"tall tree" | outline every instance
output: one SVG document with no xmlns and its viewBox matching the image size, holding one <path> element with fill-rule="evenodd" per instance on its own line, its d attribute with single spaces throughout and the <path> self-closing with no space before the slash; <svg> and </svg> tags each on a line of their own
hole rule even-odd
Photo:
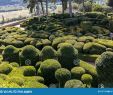
<svg viewBox="0 0 113 95">
<path fill-rule="evenodd" d="M 31 11 L 29 12 L 33 13 L 35 9 L 37 14 L 38 13 L 39 13 L 40 8 L 39 7 L 39 2 L 40 2 L 43 14 L 44 14 L 44 12 L 43 1 L 41 0 L 23 0 L 24 3 L 27 3 L 27 8 Z"/>
<path fill-rule="evenodd" d="M 67 0 L 61 0 L 62 4 L 62 12 L 64 15 L 66 8 L 67 10 Z"/>
<path fill-rule="evenodd" d="M 48 15 L 48 0 L 46 0 L 46 15 Z"/>
<path fill-rule="evenodd" d="M 69 0 L 69 12 L 71 18 L 72 16 L 72 0 Z"/>
</svg>

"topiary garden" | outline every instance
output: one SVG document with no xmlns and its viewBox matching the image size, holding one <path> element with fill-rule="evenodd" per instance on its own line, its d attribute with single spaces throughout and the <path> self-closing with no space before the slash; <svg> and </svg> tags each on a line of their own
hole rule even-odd
<svg viewBox="0 0 113 95">
<path fill-rule="evenodd" d="M 51 88 L 53 84 L 55 88 L 98 88 L 101 83 L 106 87 L 113 87 L 113 83 L 112 79 L 113 73 L 113 48 L 112 31 L 110 27 L 113 27 L 111 23 L 112 19 L 111 19 L 105 14 L 101 12 L 87 12 L 76 15 L 74 13 L 72 17 L 67 14 L 51 14 L 46 20 L 46 16 L 36 17 L 27 20 L 19 25 L 25 29 L 23 31 L 21 28 L 13 27 L 0 28 L 0 65 L 0 87 L 5 88 Z M 93 10 L 97 10 L 96 8 Z"/>
</svg>

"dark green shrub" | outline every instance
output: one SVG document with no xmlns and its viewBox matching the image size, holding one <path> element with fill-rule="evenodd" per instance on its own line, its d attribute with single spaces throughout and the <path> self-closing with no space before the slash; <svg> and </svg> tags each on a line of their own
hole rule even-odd
<svg viewBox="0 0 113 95">
<path fill-rule="evenodd" d="M 44 78 L 46 83 L 49 84 L 49 83 L 53 83 L 57 80 L 55 80 L 55 76 L 54 75 L 56 70 L 60 68 L 61 68 L 61 66 L 59 62 L 53 59 L 48 59 L 44 61 L 40 66 L 41 73 Z"/>
<path fill-rule="evenodd" d="M 83 31 L 87 32 L 91 30 L 92 28 L 92 22 L 88 21 L 83 21 L 83 23 L 82 21 L 80 25 L 83 30 Z"/>
<path fill-rule="evenodd" d="M 113 64 L 113 52 L 105 52 L 101 54 L 97 59 L 95 63 L 96 63 L 96 68 L 100 82 L 104 81 L 111 82 L 112 82 L 112 78 L 113 74 L 112 75 L 113 69 L 112 70 Z"/>
<path fill-rule="evenodd" d="M 108 29 L 98 26 L 92 26 L 92 30 L 91 30 L 93 34 L 94 34 L 98 35 L 98 37 L 107 36 L 109 36 L 110 32 Z"/>
<path fill-rule="evenodd" d="M 80 80 L 72 79 L 73 80 L 69 80 L 66 82 L 64 87 L 67 88 L 83 88 L 84 86 L 82 82 Z"/>
<path fill-rule="evenodd" d="M 57 57 L 57 52 L 50 46 L 46 46 L 42 49 L 41 54 L 41 58 L 43 61 L 47 59 L 56 59 Z"/>
<path fill-rule="evenodd" d="M 21 65 L 31 65 L 35 66 L 36 62 L 40 60 L 39 59 L 40 51 L 33 46 L 29 45 L 27 46 L 25 46 L 22 50 L 19 55 L 20 59 L 20 60 Z"/>
<path fill-rule="evenodd" d="M 81 77 L 82 82 L 87 85 L 85 86 L 89 88 L 91 87 L 91 85 L 93 78 L 90 74 L 83 74 Z"/>
<path fill-rule="evenodd" d="M 99 12 L 88 12 L 84 14 L 86 15 L 85 16 L 89 18 L 92 18 L 103 19 L 106 17 L 103 13 Z"/>
<path fill-rule="evenodd" d="M 83 50 L 85 53 L 94 54 L 100 54 L 106 51 L 106 47 L 103 45 L 97 43 L 89 42 L 90 43 L 86 43 L 83 48 Z"/>
<path fill-rule="evenodd" d="M 10 65 L 12 65 L 14 67 L 19 67 L 19 64 L 15 62 L 11 62 Z"/>
<path fill-rule="evenodd" d="M 13 41 L 12 43 L 15 47 L 20 48 L 24 46 L 24 45 L 23 41 Z"/>
<path fill-rule="evenodd" d="M 47 39 L 43 39 L 42 42 L 43 46 L 46 46 L 51 45 L 51 41 Z"/>
<path fill-rule="evenodd" d="M 64 19 L 63 23 L 67 26 L 74 26 L 78 24 L 78 19 L 76 18 L 68 18 Z"/>
<path fill-rule="evenodd" d="M 7 63 L 3 63 L 1 64 L 0 65 L 0 73 L 5 74 L 9 74 L 12 70 L 13 69 L 11 65 Z"/>
<path fill-rule="evenodd" d="M 64 68 L 59 68 L 61 69 L 57 69 L 55 73 L 55 77 L 59 82 L 59 87 L 64 87 L 65 82 L 71 79 L 71 74 L 69 70 Z"/>
<path fill-rule="evenodd" d="M 65 44 L 59 48 L 58 51 L 58 59 L 61 64 L 63 68 L 67 68 L 70 69 L 76 65 L 80 64 L 79 63 L 78 54 L 78 52 L 72 45 L 68 44 Z"/>
<path fill-rule="evenodd" d="M 71 74 L 73 79 L 79 79 L 80 80 L 82 75 L 85 74 L 85 69 L 81 67 L 75 67 L 71 69 Z"/>
<path fill-rule="evenodd" d="M 27 45 L 31 44 L 29 43 L 35 39 L 33 38 L 28 38 L 23 42 Z"/>
<path fill-rule="evenodd" d="M 35 76 L 36 74 L 36 69 L 32 66 L 24 66 L 23 69 L 24 69 L 23 72 L 24 76 Z"/>
<path fill-rule="evenodd" d="M 18 62 L 19 60 L 19 50 L 13 46 L 11 45 L 10 45 L 6 47 L 2 53 L 3 57 L 3 60 L 11 62 Z"/>
</svg>

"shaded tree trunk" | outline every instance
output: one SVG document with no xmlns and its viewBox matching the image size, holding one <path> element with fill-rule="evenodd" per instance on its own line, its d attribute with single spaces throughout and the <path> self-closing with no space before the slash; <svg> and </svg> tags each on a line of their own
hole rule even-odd
<svg viewBox="0 0 113 95">
<path fill-rule="evenodd" d="M 71 18 L 72 16 L 72 0 L 69 0 L 69 12 Z"/>
<path fill-rule="evenodd" d="M 48 17 L 48 0 L 46 0 L 46 14 Z"/>
<path fill-rule="evenodd" d="M 42 10 L 43 16 L 45 13 L 43 3 L 43 2 L 44 1 L 40 0 Z"/>
</svg>

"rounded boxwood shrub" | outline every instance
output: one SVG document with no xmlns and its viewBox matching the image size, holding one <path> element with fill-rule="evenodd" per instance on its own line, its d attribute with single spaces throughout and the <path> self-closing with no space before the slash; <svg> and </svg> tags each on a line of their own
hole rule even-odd
<svg viewBox="0 0 113 95">
<path fill-rule="evenodd" d="M 106 51 L 106 46 L 96 43 L 88 42 L 90 43 L 86 43 L 83 48 L 83 50 L 85 53 L 96 54 L 100 54 Z"/>
<path fill-rule="evenodd" d="M 84 73 L 85 75 L 85 69 L 81 67 L 75 67 L 71 69 L 71 74 L 73 79 L 81 79 L 81 77 Z"/>
<path fill-rule="evenodd" d="M 11 65 L 7 63 L 3 63 L 1 64 L 0 65 L 0 73 L 5 74 L 9 74 L 12 70 L 13 69 Z"/>
<path fill-rule="evenodd" d="M 40 66 L 41 75 L 44 77 L 46 83 L 48 84 L 56 82 L 55 78 L 55 74 L 54 76 L 56 70 L 60 68 L 61 68 L 61 67 L 60 63 L 56 60 L 52 59 L 48 59 L 44 61 Z"/>
<path fill-rule="evenodd" d="M 35 76 L 36 75 L 36 71 L 35 67 L 31 66 L 24 66 L 23 69 L 24 69 L 23 72 L 24 76 Z"/>
<path fill-rule="evenodd" d="M 56 59 L 57 57 L 57 52 L 50 46 L 46 46 L 42 49 L 41 54 L 41 58 L 43 61 L 47 59 Z"/>
<path fill-rule="evenodd" d="M 96 60 L 95 65 L 96 63 L 96 68 L 97 72 L 100 82 L 105 81 L 112 82 L 113 72 L 113 68 L 112 70 L 113 66 L 113 52 L 105 52 L 101 54 Z"/>
<path fill-rule="evenodd" d="M 64 69 L 65 68 L 70 69 L 76 65 L 80 64 L 79 63 L 78 54 L 78 50 L 74 48 L 71 44 L 64 44 L 58 49 L 57 54 L 58 52 L 58 59 Z"/>
<path fill-rule="evenodd" d="M 11 45 L 10 45 L 6 47 L 2 53 L 3 57 L 3 60 L 11 62 L 18 62 L 19 60 L 19 50 L 15 47 Z"/>
<path fill-rule="evenodd" d="M 39 59 L 40 51 L 33 46 L 29 45 L 25 46 L 22 50 L 19 55 L 20 59 L 20 62 L 22 66 L 25 65 L 31 65 L 35 66 L 36 62 L 40 60 Z"/>
<path fill-rule="evenodd" d="M 15 62 L 11 62 L 10 65 L 12 65 L 14 67 L 19 67 L 19 64 Z"/>
<path fill-rule="evenodd" d="M 64 88 L 83 88 L 84 86 L 82 82 L 80 80 L 72 79 L 73 80 L 68 80 L 65 84 Z"/>
<path fill-rule="evenodd" d="M 93 78 L 90 74 L 83 74 L 81 77 L 82 82 L 87 85 L 85 86 L 89 88 L 91 87 L 91 85 Z"/>
<path fill-rule="evenodd" d="M 57 69 L 55 73 L 55 77 L 59 82 L 59 87 L 64 87 L 65 82 L 71 79 L 71 73 L 68 69 L 62 68 L 58 69 Z"/>
</svg>

